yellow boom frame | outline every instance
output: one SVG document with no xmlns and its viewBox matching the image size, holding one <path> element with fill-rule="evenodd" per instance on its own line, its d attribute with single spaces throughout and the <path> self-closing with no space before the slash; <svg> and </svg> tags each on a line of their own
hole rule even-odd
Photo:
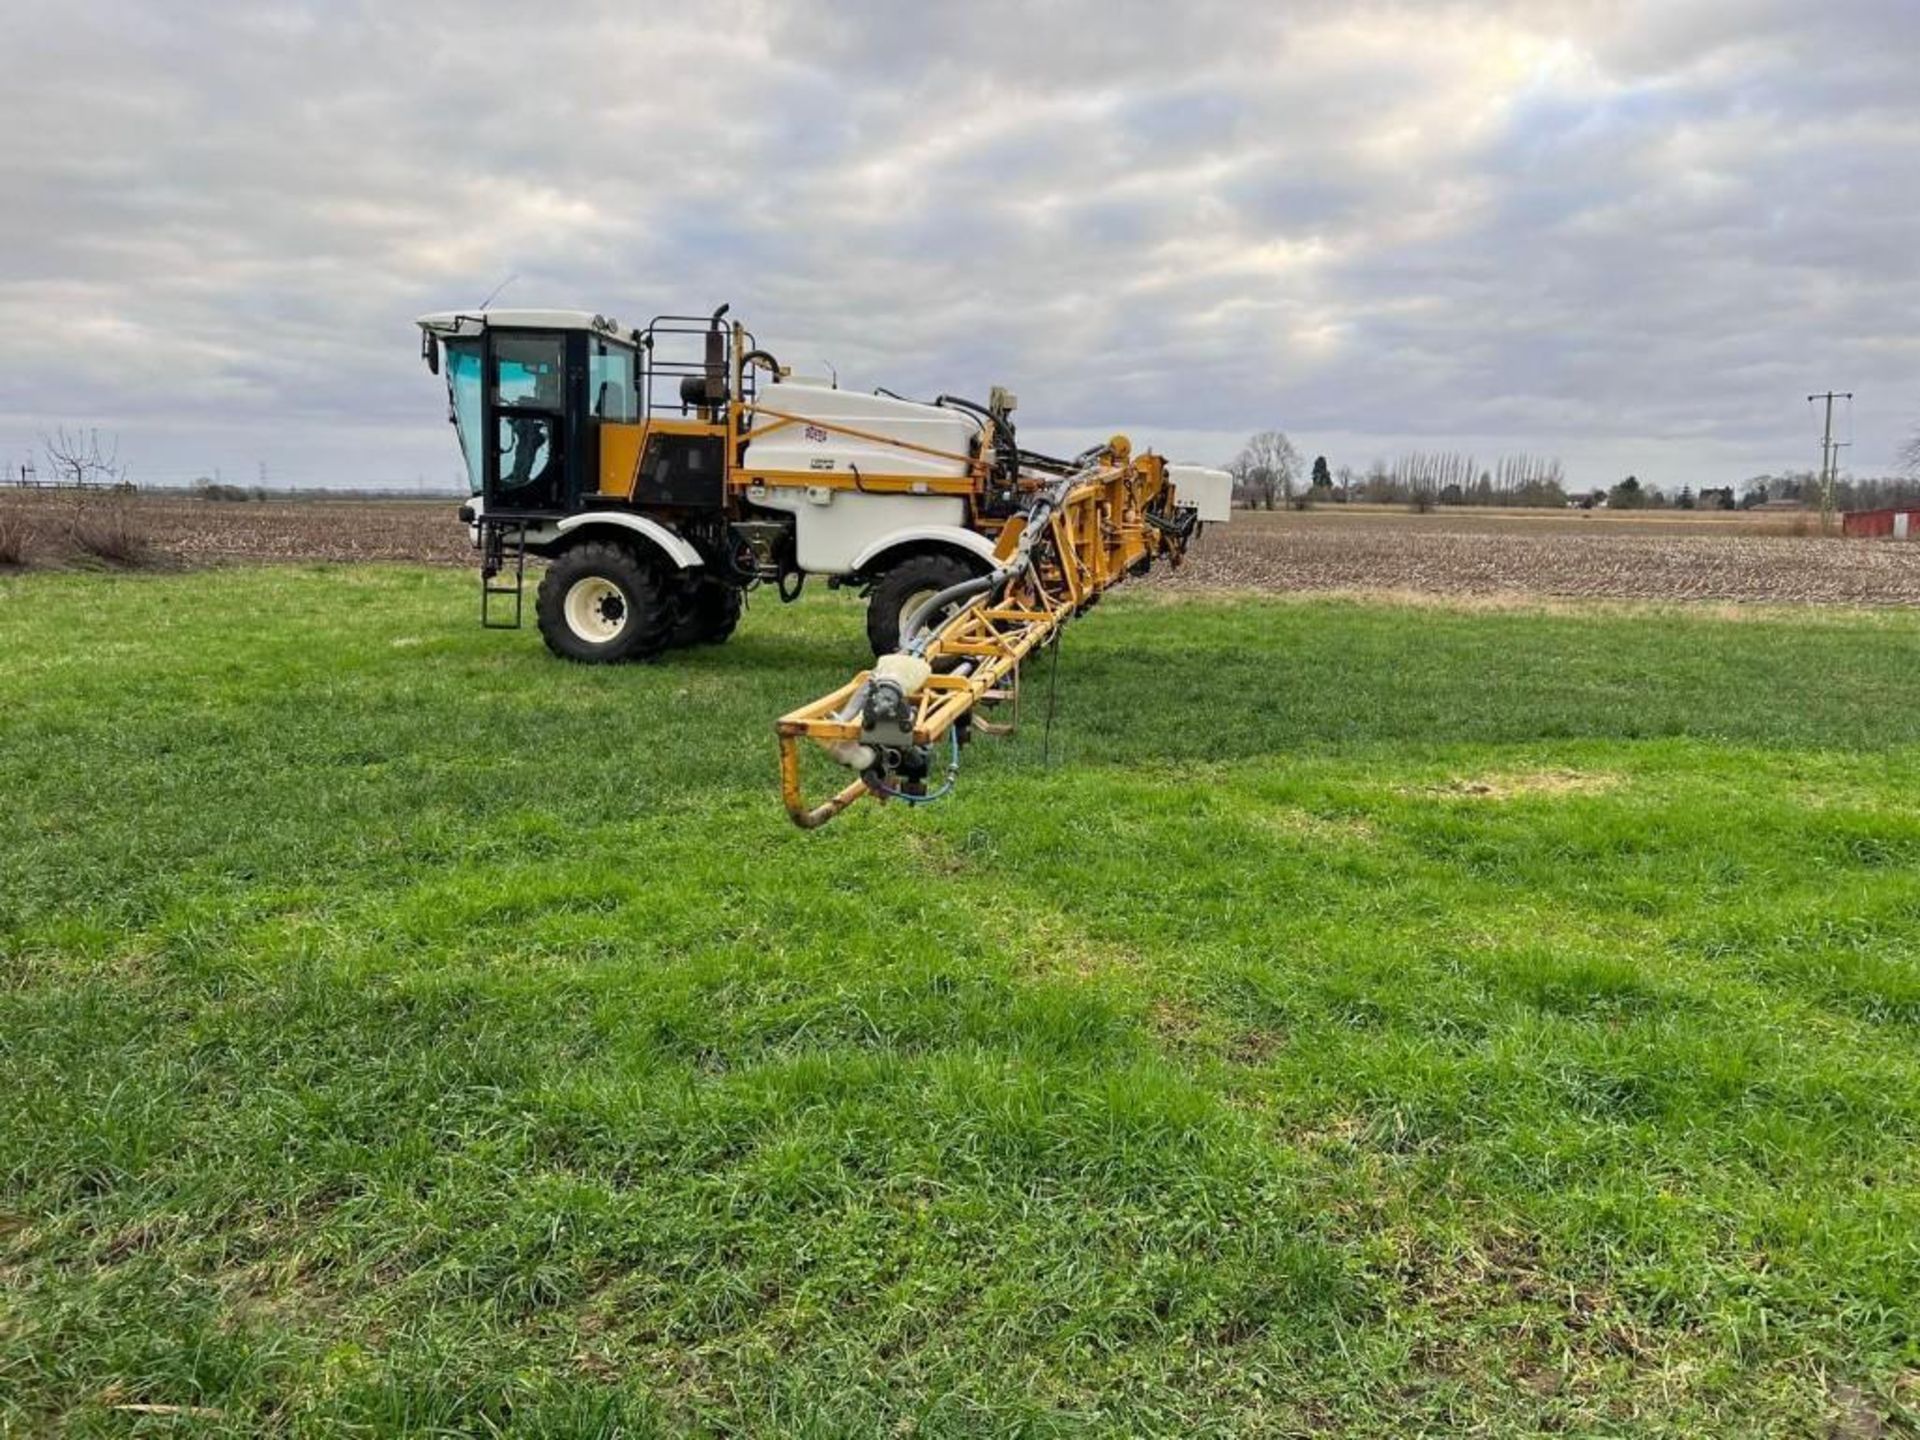
<svg viewBox="0 0 1920 1440">
<path fill-rule="evenodd" d="M 1034 492 L 1053 492 L 1027 515 L 1040 515 L 1044 533 L 1027 538 L 1028 517 L 1011 519 L 998 536 L 996 562 L 1015 569 L 1010 578 L 962 607 L 937 628 L 920 652 L 933 671 L 914 695 L 913 742 L 921 747 L 938 744 L 977 707 L 1012 694 L 1022 661 L 1107 590 L 1165 555 L 1177 564 L 1186 534 L 1174 521 L 1173 495 L 1164 460 L 1156 455 L 1133 456 L 1126 436 L 1115 436 L 1089 466 L 1053 485 L 1036 481 Z M 805 739 L 824 747 L 859 745 L 864 727 L 852 704 L 874 673 L 870 670 L 777 721 L 783 803 L 792 819 L 803 828 L 817 828 L 875 790 L 863 776 L 819 804 L 809 804 L 802 791 L 800 742 Z"/>
</svg>

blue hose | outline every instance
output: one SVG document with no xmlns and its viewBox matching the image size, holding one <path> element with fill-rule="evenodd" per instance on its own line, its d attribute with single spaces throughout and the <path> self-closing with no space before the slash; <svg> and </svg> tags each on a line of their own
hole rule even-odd
<svg viewBox="0 0 1920 1440">
<path fill-rule="evenodd" d="M 938 790 L 924 795 L 914 795 L 870 782 L 869 786 L 877 794 L 887 798 L 900 800 L 910 805 L 923 805 L 932 803 L 945 797 L 954 789 L 960 764 L 958 728 L 951 728 L 949 732 L 950 758 L 946 776 L 943 784 Z"/>
</svg>

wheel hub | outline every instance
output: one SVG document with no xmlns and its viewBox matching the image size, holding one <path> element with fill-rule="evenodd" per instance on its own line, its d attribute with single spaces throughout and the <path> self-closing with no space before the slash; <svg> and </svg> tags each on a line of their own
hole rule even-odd
<svg viewBox="0 0 1920 1440">
<path fill-rule="evenodd" d="M 576 636 L 591 643 L 605 643 L 619 636 L 626 626 L 629 616 L 625 595 L 615 583 L 605 577 L 589 576 L 576 581 L 567 592 L 563 607 L 567 623 Z"/>
</svg>

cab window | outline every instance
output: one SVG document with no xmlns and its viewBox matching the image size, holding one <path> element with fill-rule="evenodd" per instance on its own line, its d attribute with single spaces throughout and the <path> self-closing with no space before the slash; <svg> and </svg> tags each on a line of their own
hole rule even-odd
<svg viewBox="0 0 1920 1440">
<path fill-rule="evenodd" d="M 496 405 L 558 411 L 562 408 L 563 356 L 561 337 L 496 332 L 493 341 L 495 368 L 493 400 Z"/>
<path fill-rule="evenodd" d="M 638 418 L 637 396 L 635 388 L 633 352 L 628 347 L 594 336 L 589 343 L 587 400 L 590 416 L 608 421 L 631 422 Z"/>
</svg>

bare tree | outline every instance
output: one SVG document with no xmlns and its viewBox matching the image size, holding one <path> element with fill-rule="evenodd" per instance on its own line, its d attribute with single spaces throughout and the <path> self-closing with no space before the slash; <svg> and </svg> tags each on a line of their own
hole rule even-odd
<svg viewBox="0 0 1920 1440">
<path fill-rule="evenodd" d="M 1250 508 L 1258 504 L 1254 493 L 1250 459 L 1244 449 L 1226 464 L 1226 468 L 1232 479 L 1232 502 Z"/>
<path fill-rule="evenodd" d="M 1912 437 L 1901 447 L 1898 458 L 1900 469 L 1907 474 L 1920 479 L 1920 430 L 1916 430 Z"/>
<path fill-rule="evenodd" d="M 1298 453 L 1284 432 L 1269 430 L 1253 436 L 1229 467 L 1239 489 L 1250 506 L 1274 509 L 1276 501 L 1291 502 L 1299 466 Z"/>
<path fill-rule="evenodd" d="M 74 488 L 95 488 L 118 487 L 125 482 L 126 466 L 117 460 L 118 437 L 111 437 L 103 450 L 98 429 L 71 434 L 62 426 L 54 435 L 41 437 L 50 470 L 58 483 Z"/>
</svg>

